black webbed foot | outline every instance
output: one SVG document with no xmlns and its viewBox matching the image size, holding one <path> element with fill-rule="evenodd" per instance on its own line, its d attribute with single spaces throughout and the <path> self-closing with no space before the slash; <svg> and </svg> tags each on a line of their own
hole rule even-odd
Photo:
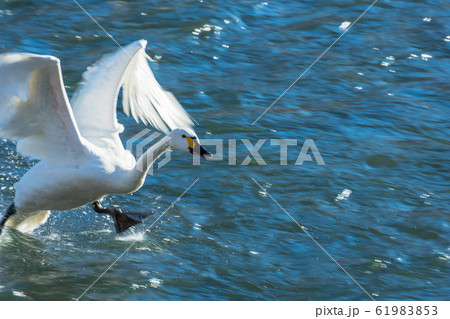
<svg viewBox="0 0 450 319">
<path fill-rule="evenodd" d="M 143 220 L 151 213 L 143 214 L 145 213 L 140 213 L 124 212 L 120 209 L 116 208 L 105 208 L 97 201 L 92 204 L 93 208 L 97 213 L 106 214 L 110 215 L 114 219 L 116 232 L 121 233 L 133 226 L 143 222 Z"/>
</svg>

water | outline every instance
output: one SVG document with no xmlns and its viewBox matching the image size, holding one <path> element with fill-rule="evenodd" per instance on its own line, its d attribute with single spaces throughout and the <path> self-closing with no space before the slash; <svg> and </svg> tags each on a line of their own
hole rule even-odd
<svg viewBox="0 0 450 319">
<path fill-rule="evenodd" d="M 6 229 L 0 240 L 0 300 L 73 300 L 79 297 L 89 286 L 134 241 L 134 246 L 84 295 L 82 300 L 363 300 L 370 298 L 331 260 L 268 195 L 272 197 L 365 288 L 373 298 L 381 300 L 416 300 L 447 299 L 450 294 L 449 247 L 449 79 L 450 5 L 444 1 L 380 1 L 269 111 L 254 126 L 250 125 L 346 28 L 369 6 L 369 1 L 311 1 L 223 2 L 222 1 L 160 1 L 80 1 L 83 6 L 123 45 L 142 38 L 149 40 L 148 53 L 157 61 L 151 65 L 162 86 L 173 92 L 200 125 L 195 129 L 201 138 L 237 139 L 237 165 L 249 154 L 240 138 L 255 144 L 259 139 L 298 139 L 300 145 L 290 147 L 287 166 L 279 166 L 279 147 L 264 143 L 259 152 L 268 165 L 229 166 L 226 141 L 224 159 L 193 166 L 190 158 L 174 151 L 171 162 L 148 178 L 143 188 L 131 196 L 109 196 L 103 205 L 118 205 L 126 209 L 155 212 L 145 223 L 121 235 L 114 234 L 112 221 L 85 206 L 70 212 L 53 213 L 48 222 L 30 235 Z M 87 65 L 116 48 L 116 44 L 72 1 L 0 1 L 0 52 L 21 51 L 59 56 L 68 93 L 71 97 Z M 5 210 L 14 198 L 13 185 L 34 163 L 16 154 L 14 144 L 3 139 L 0 143 L 0 210 Z M 326 163 L 325 167 L 309 161 L 300 166 L 294 165 L 304 139 L 313 139 Z M 119 120 L 127 127 L 123 141 L 144 128 L 120 113 Z M 197 184 L 145 234 L 145 230 L 198 177 Z"/>
</svg>

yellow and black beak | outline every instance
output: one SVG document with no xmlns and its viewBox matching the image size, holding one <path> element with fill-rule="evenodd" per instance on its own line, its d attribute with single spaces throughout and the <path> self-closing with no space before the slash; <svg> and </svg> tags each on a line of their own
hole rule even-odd
<svg viewBox="0 0 450 319">
<path fill-rule="evenodd" d="M 189 137 L 184 137 L 187 139 L 189 146 L 189 150 L 191 154 L 197 155 L 201 157 L 209 159 L 212 158 L 212 155 L 203 148 L 200 144 L 196 143 L 195 142 L 193 138 Z"/>
</svg>

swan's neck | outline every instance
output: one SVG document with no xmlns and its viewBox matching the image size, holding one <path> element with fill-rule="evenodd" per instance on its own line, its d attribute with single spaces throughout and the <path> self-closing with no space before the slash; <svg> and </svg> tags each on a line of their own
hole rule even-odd
<svg viewBox="0 0 450 319">
<path fill-rule="evenodd" d="M 152 146 L 140 157 L 136 163 L 134 170 L 134 174 L 139 188 L 141 187 L 145 179 L 147 173 L 150 168 L 161 155 L 170 149 L 170 137 L 166 136 Z"/>
</svg>

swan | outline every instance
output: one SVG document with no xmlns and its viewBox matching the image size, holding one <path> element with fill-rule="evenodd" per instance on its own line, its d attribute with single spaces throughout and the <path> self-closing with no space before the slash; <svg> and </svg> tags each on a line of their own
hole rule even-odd
<svg viewBox="0 0 450 319">
<path fill-rule="evenodd" d="M 17 142 L 17 151 L 24 156 L 39 160 L 14 186 L 15 194 L 14 201 L 0 218 L 0 230 L 6 226 L 25 232 L 32 231 L 47 220 L 51 211 L 66 211 L 91 203 L 94 210 L 99 213 L 107 213 L 113 217 L 117 233 L 121 232 L 141 221 L 117 208 L 104 208 L 99 203 L 103 197 L 113 194 L 129 194 L 135 192 L 143 186 L 148 170 L 159 156 L 171 149 L 206 158 L 212 157 L 202 146 L 193 128 L 194 124 L 187 113 L 172 94 L 164 90 L 156 80 L 148 64 L 149 57 L 145 52 L 147 41 L 139 40 L 104 56 L 83 74 L 83 82 L 77 87 L 70 105 L 63 83 L 60 60 L 54 56 L 23 53 L 6 53 L 0 55 L 0 137 Z M 117 120 L 117 100 L 121 88 L 123 110 L 125 114 L 164 133 L 164 137 L 155 143 L 138 160 L 123 147 L 119 134 L 125 129 Z"/>
</svg>

